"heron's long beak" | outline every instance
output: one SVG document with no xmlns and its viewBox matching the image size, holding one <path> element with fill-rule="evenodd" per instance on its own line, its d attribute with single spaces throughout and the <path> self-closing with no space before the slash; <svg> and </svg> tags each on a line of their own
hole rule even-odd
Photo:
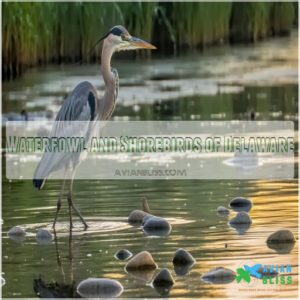
<svg viewBox="0 0 300 300">
<path fill-rule="evenodd" d="M 141 39 L 135 37 L 131 37 L 128 41 L 132 47 L 134 47 L 136 49 L 158 49 L 155 46 Z"/>
</svg>

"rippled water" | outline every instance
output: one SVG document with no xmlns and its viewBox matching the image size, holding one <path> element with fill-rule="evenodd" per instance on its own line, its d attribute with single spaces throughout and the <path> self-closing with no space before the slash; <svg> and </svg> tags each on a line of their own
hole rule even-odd
<svg viewBox="0 0 300 300">
<path fill-rule="evenodd" d="M 75 185 L 76 200 L 92 228 L 85 232 L 76 230 L 70 242 L 66 226 L 68 218 L 66 204 L 59 219 L 57 242 L 53 241 L 48 245 L 38 245 L 34 236 L 28 237 L 21 245 L 3 236 L 3 268 L 6 284 L 3 289 L 3 295 L 8 297 L 17 296 L 34 296 L 32 287 L 34 279 L 41 275 L 46 282 L 54 281 L 69 283 L 73 280 L 77 282 L 88 277 L 105 277 L 118 279 L 125 287 L 124 297 L 156 297 L 160 295 L 139 278 L 135 278 L 124 271 L 125 263 L 117 261 L 114 257 L 115 252 L 124 247 L 134 253 L 144 250 L 150 251 L 160 267 L 168 267 L 172 272 L 176 282 L 170 293 L 170 297 L 230 297 L 248 295 L 258 295 L 266 297 L 277 296 L 297 296 L 297 276 L 298 272 L 297 261 L 298 249 L 296 245 L 290 254 L 278 254 L 266 246 L 265 241 L 268 236 L 277 229 L 288 228 L 297 234 L 297 182 L 241 181 L 143 181 L 136 183 L 129 181 L 117 181 L 87 182 L 79 181 Z M 30 182 L 17 182 L 4 189 L 3 217 L 5 221 L 4 231 L 15 225 L 25 225 L 28 232 L 35 234 L 37 227 L 49 226 L 54 213 L 58 183 L 50 180 L 45 191 L 38 193 L 32 191 Z M 293 286 L 267 286 L 259 283 L 256 288 L 262 290 L 256 292 L 244 285 L 240 286 L 235 283 L 224 285 L 216 285 L 206 284 L 200 280 L 201 274 L 216 266 L 223 266 L 235 270 L 241 263 L 256 262 L 266 264 L 293 264 Z M 129 226 L 126 219 L 132 209 L 141 207 L 141 197 L 147 195 L 152 213 L 171 219 L 172 229 L 170 236 L 155 238 L 145 236 L 140 228 Z M 240 235 L 227 224 L 229 218 L 217 216 L 216 209 L 219 205 L 227 205 L 230 199 L 240 195 L 248 197 L 255 203 L 251 215 L 254 223 L 244 235 Z M 187 276 L 175 276 L 172 263 L 172 257 L 179 246 L 188 249 L 198 262 Z M 72 257 L 70 262 L 70 249 Z"/>
<path fill-rule="evenodd" d="M 6 282 L 2 291 L 3 297 L 34 297 L 33 280 L 41 276 L 46 283 L 55 282 L 67 284 L 76 283 L 89 277 L 105 277 L 119 280 L 125 288 L 122 297 L 161 297 L 159 293 L 142 278 L 151 279 L 152 274 L 139 275 L 126 273 L 124 269 L 125 263 L 114 259 L 115 252 L 124 247 L 135 254 L 143 250 L 151 252 L 160 269 L 166 267 L 172 272 L 175 283 L 169 294 L 170 297 L 221 297 L 242 299 L 248 297 L 297 297 L 298 277 L 298 244 L 289 253 L 280 254 L 268 248 L 265 242 L 268 236 L 277 229 L 288 228 L 298 237 L 298 184 L 296 179 L 288 181 L 247 181 L 169 180 L 77 181 L 74 185 L 74 198 L 90 226 L 89 231 L 83 231 L 77 222 L 70 238 L 68 227 L 68 208 L 65 200 L 60 214 L 56 237 L 51 243 L 42 245 L 37 243 L 35 235 L 38 228 L 46 227 L 50 229 L 54 215 L 60 182 L 49 180 L 41 192 L 34 190 L 30 181 L 7 181 L 4 172 L 2 214 L 3 222 L 2 259 L 3 263 L 2 274 Z M 198 64 L 193 63 L 193 58 L 148 62 L 134 62 L 134 66 L 120 61 L 119 76 L 124 78 L 120 90 L 120 101 L 114 114 L 115 119 L 146 120 L 214 120 L 249 119 L 249 111 L 255 111 L 257 120 L 298 120 L 297 111 L 298 90 L 297 85 L 297 55 L 294 51 L 297 47 L 297 39 L 294 34 L 291 38 L 271 40 L 256 47 L 223 48 L 197 57 Z M 98 67 L 79 66 L 75 68 L 36 70 L 18 81 L 4 84 L 3 110 L 7 119 L 19 118 L 21 109 L 26 109 L 31 117 L 52 118 L 66 93 L 79 81 L 87 79 L 98 84 Z M 220 285 L 204 283 L 199 277 L 211 268 L 222 266 L 234 270 L 245 263 L 280 264 L 289 264 L 293 266 L 292 285 L 265 285 L 258 281 L 251 285 L 233 283 Z M 172 231 L 168 237 L 146 237 L 140 227 L 133 227 L 127 223 L 127 217 L 132 210 L 141 208 L 141 200 L 144 196 L 148 198 L 151 211 L 156 215 L 167 218 L 172 225 Z M 243 235 L 228 225 L 228 220 L 234 216 L 233 212 L 227 217 L 219 217 L 215 211 L 219 205 L 227 206 L 230 200 L 238 196 L 249 197 L 254 205 L 250 213 L 253 223 Z M 198 261 L 186 276 L 176 276 L 171 260 L 177 248 L 186 248 Z M 7 237 L 7 231 L 14 225 L 23 226 L 29 234 L 23 242 L 16 242 Z M 150 92 L 156 89 L 154 96 Z"/>
</svg>

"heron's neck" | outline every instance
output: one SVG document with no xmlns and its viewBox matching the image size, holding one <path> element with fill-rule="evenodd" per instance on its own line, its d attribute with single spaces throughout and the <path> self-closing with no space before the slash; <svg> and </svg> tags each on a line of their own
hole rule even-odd
<svg viewBox="0 0 300 300">
<path fill-rule="evenodd" d="M 112 45 L 108 42 L 104 41 L 102 50 L 101 63 L 101 70 L 102 74 L 105 84 L 105 91 L 104 95 L 101 99 L 98 110 L 99 110 L 99 115 L 102 120 L 107 120 L 110 116 L 114 108 L 115 103 L 116 99 L 116 76 L 111 70 L 110 62 L 114 51 Z"/>
<path fill-rule="evenodd" d="M 111 71 L 111 59 L 114 51 L 112 47 L 104 41 L 101 58 L 101 70 L 103 78 L 105 83 L 106 89 L 114 88 L 115 79 L 113 74 Z"/>
</svg>

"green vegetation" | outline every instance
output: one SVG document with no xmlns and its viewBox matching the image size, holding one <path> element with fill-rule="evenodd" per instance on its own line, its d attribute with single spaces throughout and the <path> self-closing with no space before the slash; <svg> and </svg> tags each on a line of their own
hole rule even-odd
<svg viewBox="0 0 300 300">
<path fill-rule="evenodd" d="M 295 8 L 289 3 L 277 2 L 272 6 L 271 13 L 271 20 L 273 33 L 276 35 L 284 35 L 289 33 L 292 26 L 293 25 L 294 15 L 298 15 L 298 13 Z"/>
<path fill-rule="evenodd" d="M 124 24 L 129 31 L 148 40 L 152 40 L 159 48 L 162 54 L 176 53 L 186 49 L 197 50 L 212 44 L 220 44 L 228 41 L 235 42 L 255 42 L 268 36 L 288 34 L 296 22 L 297 12 L 297 3 L 289 2 L 233 2 L 216 2 L 210 3 L 188 2 L 74 2 L 6 2 L 2 4 L 2 73 L 4 79 L 14 78 L 30 67 L 41 64 L 51 63 L 74 62 L 80 61 L 89 63 L 95 62 L 100 53 L 93 45 L 109 28 L 116 24 Z"/>
<path fill-rule="evenodd" d="M 256 41 L 266 37 L 270 33 L 270 29 L 272 25 L 270 17 L 270 10 L 271 6 L 276 4 L 260 2 L 256 2 L 242 3 L 237 2 L 233 4 L 232 11 L 232 17 L 231 21 L 232 23 L 231 40 L 240 42 L 247 41 Z"/>
<path fill-rule="evenodd" d="M 230 27 L 230 19 L 232 7 L 232 2 L 220 2 L 206 3 L 190 2 L 186 3 L 182 2 L 174 3 L 174 14 L 175 12 L 173 23 L 178 33 L 178 43 L 179 47 L 184 45 L 188 47 L 196 49 L 214 43 L 221 43 L 228 38 Z"/>
</svg>

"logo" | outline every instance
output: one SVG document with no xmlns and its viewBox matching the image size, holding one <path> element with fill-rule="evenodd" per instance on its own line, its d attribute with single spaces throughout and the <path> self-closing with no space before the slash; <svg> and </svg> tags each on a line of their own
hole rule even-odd
<svg viewBox="0 0 300 300">
<path fill-rule="evenodd" d="M 248 266 L 249 265 L 244 265 L 244 270 L 243 268 L 239 268 L 237 269 L 237 273 L 238 275 L 236 277 L 237 282 L 239 283 L 243 280 L 247 282 L 248 283 L 250 283 L 251 279 L 251 274 L 253 277 L 260 278 L 262 277 L 262 274 L 258 273 L 262 266 L 261 264 L 256 264 L 252 267 Z"/>
<path fill-rule="evenodd" d="M 292 275 L 291 277 L 292 269 L 292 265 L 265 265 L 257 263 L 251 266 L 247 264 L 244 264 L 243 267 L 238 267 L 236 270 L 236 274 L 235 279 L 238 284 L 243 283 L 251 284 L 251 285 L 259 279 L 261 280 L 262 284 L 271 284 L 269 285 L 278 284 L 276 285 L 283 284 L 292 284 Z"/>
</svg>

